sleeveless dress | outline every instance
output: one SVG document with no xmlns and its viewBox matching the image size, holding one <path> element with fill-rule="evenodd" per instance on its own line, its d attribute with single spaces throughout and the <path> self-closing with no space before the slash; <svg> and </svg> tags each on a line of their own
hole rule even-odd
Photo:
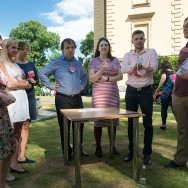
<svg viewBox="0 0 188 188">
<path fill-rule="evenodd" d="M 22 122 L 28 120 L 26 119 L 30 119 L 29 112 L 29 108 L 27 95 L 25 90 L 24 89 L 12 90 L 9 89 L 9 92 L 16 98 L 16 102 L 8 106 L 8 110 L 11 122 L 13 123 L 18 122 Z M 14 68 L 11 66 L 7 64 L 5 64 L 6 70 L 11 78 L 15 81 L 22 80 L 23 76 L 23 73 L 17 64 L 13 64 L 13 66 L 16 66 L 18 70 L 18 72 L 16 72 Z"/>
<path fill-rule="evenodd" d="M 119 92 L 117 82 L 98 82 L 98 81 L 93 84 L 92 93 L 92 107 L 95 108 L 115 107 L 119 107 L 120 98 L 119 97 Z M 118 72 L 118 69 L 121 69 L 121 66 L 117 58 L 113 58 L 115 59 L 108 61 L 109 67 L 103 74 L 104 76 L 111 77 L 116 76 Z M 98 58 L 93 58 L 90 62 L 88 68 L 90 69 L 94 69 L 94 71 L 95 73 L 99 71 L 101 67 L 102 63 L 102 61 L 97 57 Z M 111 125 L 109 120 L 97 120 L 99 121 L 95 121 L 94 126 L 103 127 Z M 114 120 L 113 121 L 113 125 L 115 126 L 119 125 L 119 121 L 120 120 L 116 119 Z"/>
<path fill-rule="evenodd" d="M 2 105 L 0 108 L 0 160 L 2 160 L 6 158 L 9 155 L 13 154 L 15 150 L 15 141 L 13 131 L 10 120 L 7 107 L 6 105 Z M 6 78 L 2 70 L 0 68 L 0 92 L 4 92 L 6 87 Z"/>
</svg>

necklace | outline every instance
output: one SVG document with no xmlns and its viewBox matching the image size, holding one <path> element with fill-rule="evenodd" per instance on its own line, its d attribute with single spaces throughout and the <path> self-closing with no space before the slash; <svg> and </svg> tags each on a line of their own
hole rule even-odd
<svg viewBox="0 0 188 188">
<path fill-rule="evenodd" d="M 98 57 L 99 60 L 103 62 L 107 62 L 111 60 L 109 58 L 105 58 L 103 59 L 100 57 Z"/>
</svg>

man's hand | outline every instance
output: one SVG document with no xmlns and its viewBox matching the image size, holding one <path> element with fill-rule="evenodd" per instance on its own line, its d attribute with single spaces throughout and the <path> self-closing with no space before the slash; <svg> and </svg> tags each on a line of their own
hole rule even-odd
<svg viewBox="0 0 188 188">
<path fill-rule="evenodd" d="M 60 84 L 58 83 L 56 83 L 53 88 L 52 90 L 58 91 L 57 90 L 60 86 Z"/>
<path fill-rule="evenodd" d="M 153 70 L 150 65 L 149 67 L 145 68 L 146 72 L 148 73 L 153 71 Z"/>
<path fill-rule="evenodd" d="M 185 72 L 179 77 L 186 80 L 188 80 L 188 70 L 187 70 L 183 68 L 180 68 Z"/>
</svg>

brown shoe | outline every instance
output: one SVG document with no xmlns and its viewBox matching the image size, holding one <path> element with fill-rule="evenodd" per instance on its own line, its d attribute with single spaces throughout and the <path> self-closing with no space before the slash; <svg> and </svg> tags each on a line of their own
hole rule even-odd
<svg viewBox="0 0 188 188">
<path fill-rule="evenodd" d="M 116 155 L 120 155 L 121 153 L 117 150 L 115 146 L 114 147 L 114 154 Z"/>
</svg>

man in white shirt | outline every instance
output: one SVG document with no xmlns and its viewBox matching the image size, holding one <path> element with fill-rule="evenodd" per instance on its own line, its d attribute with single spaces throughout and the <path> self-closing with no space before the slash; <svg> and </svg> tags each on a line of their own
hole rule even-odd
<svg viewBox="0 0 188 188">
<path fill-rule="evenodd" d="M 123 59 L 122 68 L 122 72 L 128 74 L 128 79 L 126 83 L 127 85 L 125 101 L 126 101 L 126 110 L 137 111 L 139 106 L 140 106 L 142 113 L 146 115 L 143 118 L 143 125 L 145 129 L 144 134 L 144 146 L 143 150 L 144 160 L 144 164 L 150 165 L 152 162 L 150 158 L 152 151 L 153 129 L 152 121 L 153 105 L 153 95 L 152 91 L 153 77 L 153 73 L 157 71 L 158 67 L 158 57 L 156 52 L 154 49 L 144 48 L 145 36 L 144 32 L 140 30 L 135 30 L 132 35 L 132 42 L 135 49 L 125 54 Z M 127 162 L 131 161 L 133 158 L 133 119 L 129 117 L 128 122 L 128 127 L 129 149 L 129 153 L 127 157 L 125 157 L 124 161 Z"/>
</svg>

